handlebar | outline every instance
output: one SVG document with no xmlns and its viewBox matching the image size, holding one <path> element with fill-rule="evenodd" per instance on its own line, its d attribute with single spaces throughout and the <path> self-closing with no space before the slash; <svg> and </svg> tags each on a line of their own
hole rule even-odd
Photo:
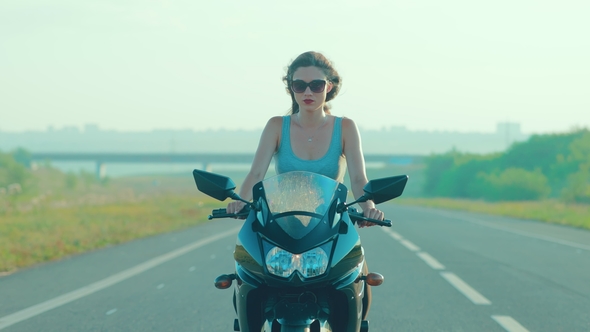
<svg viewBox="0 0 590 332">
<path fill-rule="evenodd" d="M 236 213 L 227 213 L 225 208 L 216 209 L 212 210 L 212 213 L 208 217 L 209 220 L 213 219 L 224 218 L 230 218 L 245 219 L 248 215 L 250 211 L 250 206 L 245 206 L 240 212 Z M 358 223 L 358 221 L 365 221 L 377 224 L 377 225 L 387 227 L 392 227 L 392 221 L 387 219 L 381 220 L 383 221 L 364 217 L 361 212 L 354 208 L 349 208 L 348 210 L 350 218 L 353 223 Z"/>
<path fill-rule="evenodd" d="M 377 225 L 387 227 L 392 227 L 392 221 L 388 219 L 380 220 L 373 219 L 371 218 L 367 218 L 363 216 L 362 212 L 360 212 L 355 208 L 349 208 L 348 210 L 350 218 L 353 223 L 357 223 L 359 221 L 365 221 L 377 224 Z"/>
<path fill-rule="evenodd" d="M 225 208 L 216 209 L 212 210 L 212 213 L 208 217 L 209 220 L 213 219 L 222 218 L 230 218 L 245 219 L 248 215 L 250 211 L 250 210 L 249 206 L 245 206 L 240 212 L 236 213 L 227 213 Z"/>
</svg>

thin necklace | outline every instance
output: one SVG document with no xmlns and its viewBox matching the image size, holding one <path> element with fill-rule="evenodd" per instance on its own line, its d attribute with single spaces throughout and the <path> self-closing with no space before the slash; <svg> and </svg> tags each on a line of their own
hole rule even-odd
<svg viewBox="0 0 590 332">
<path fill-rule="evenodd" d="M 327 115 L 324 119 L 324 121 L 317 127 L 312 135 L 308 135 L 308 142 L 312 142 L 313 140 L 313 139 L 318 132 L 320 128 L 324 126 L 327 121 Z M 303 128 L 304 128 L 301 124 L 299 117 L 298 119 L 299 125 Z"/>
</svg>

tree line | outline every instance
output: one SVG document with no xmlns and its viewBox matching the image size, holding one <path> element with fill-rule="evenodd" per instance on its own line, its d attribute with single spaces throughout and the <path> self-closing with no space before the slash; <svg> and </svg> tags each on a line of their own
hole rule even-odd
<svg viewBox="0 0 590 332">
<path fill-rule="evenodd" d="M 472 199 L 481 199 L 489 201 L 507 201 L 538 200 L 550 198 L 557 199 L 572 203 L 590 203 L 590 131 L 586 129 L 578 129 L 565 133 L 533 135 L 527 141 L 514 143 L 505 152 L 486 154 L 478 154 L 464 153 L 454 150 L 441 154 L 433 154 L 425 158 L 425 180 L 422 192 L 427 196 Z"/>
</svg>

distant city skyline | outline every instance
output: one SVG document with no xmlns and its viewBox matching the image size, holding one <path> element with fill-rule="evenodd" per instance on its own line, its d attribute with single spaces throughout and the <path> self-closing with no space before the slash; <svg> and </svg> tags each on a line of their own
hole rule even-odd
<svg viewBox="0 0 590 332">
<path fill-rule="evenodd" d="M 61 132 L 65 131 L 76 132 L 102 131 L 127 132 L 134 132 L 139 133 L 143 132 L 172 131 L 189 131 L 194 132 L 217 131 L 262 131 L 264 124 L 257 127 L 231 128 L 221 127 L 193 128 L 188 126 L 168 127 L 138 128 L 130 129 L 114 127 L 108 127 L 102 126 L 96 123 L 83 123 L 79 125 L 68 124 L 58 125 L 48 125 L 38 128 L 24 128 L 18 129 L 3 127 L 0 121 L 0 132 L 15 133 L 38 132 Z M 498 126 L 505 124 L 510 124 L 517 125 L 520 132 L 528 134 L 540 134 L 563 133 L 586 128 L 590 130 L 590 124 L 587 125 L 581 122 L 575 122 L 571 126 L 553 130 L 526 130 L 527 126 L 517 122 L 498 122 L 491 124 L 472 126 L 467 126 L 459 128 L 455 127 L 447 127 L 443 125 L 441 127 L 423 128 L 413 128 L 410 126 L 399 124 L 394 124 L 388 125 L 384 124 L 380 127 L 366 127 L 356 122 L 360 130 L 377 131 L 404 130 L 415 132 L 433 132 L 482 133 L 486 134 L 499 132 Z"/>
<path fill-rule="evenodd" d="M 143 130 L 120 130 L 109 128 L 104 128 L 95 123 L 87 123 L 81 126 L 67 125 L 60 127 L 51 125 L 41 129 L 30 129 L 17 131 L 11 130 L 3 130 L 0 126 L 0 132 L 20 134 L 27 133 L 71 132 L 82 133 L 105 132 L 136 133 L 163 132 L 181 132 L 185 131 L 190 132 L 225 131 L 231 131 L 238 132 L 242 131 L 251 132 L 261 132 L 263 127 L 247 129 L 239 128 L 234 129 L 220 128 L 195 129 L 187 128 L 155 128 Z M 492 131 L 479 131 L 475 130 L 471 131 L 451 130 L 442 130 L 436 129 L 430 130 L 412 129 L 402 125 L 398 125 L 384 126 L 380 128 L 368 128 L 358 127 L 363 131 L 398 131 L 421 132 L 476 133 L 481 133 L 486 134 L 504 132 L 524 133 L 521 123 L 511 122 L 497 122 Z M 563 132 L 580 129 L 585 127 L 574 126 Z M 525 133 L 527 134 L 535 134 L 533 133 Z"/>
<path fill-rule="evenodd" d="M 226 130 L 222 129 L 202 131 L 196 131 L 191 129 L 179 130 L 124 131 L 104 130 L 96 125 L 87 125 L 84 130 L 74 127 L 41 131 L 7 132 L 0 130 L 0 150 L 6 151 L 21 148 L 36 152 L 112 152 L 147 153 L 151 152 L 168 153 L 254 153 L 259 141 L 262 129 L 254 130 Z M 493 133 L 445 131 L 414 131 L 401 126 L 395 126 L 378 130 L 360 129 L 364 153 L 391 154 L 413 154 L 424 155 L 432 153 L 443 153 L 453 149 L 464 152 L 479 153 L 500 152 L 514 142 L 526 140 L 530 134 L 523 133 L 519 123 L 498 123 Z"/>
</svg>

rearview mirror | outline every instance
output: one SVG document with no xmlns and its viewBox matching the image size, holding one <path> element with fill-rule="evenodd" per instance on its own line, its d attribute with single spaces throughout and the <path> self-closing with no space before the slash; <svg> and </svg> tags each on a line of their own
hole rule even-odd
<svg viewBox="0 0 590 332">
<path fill-rule="evenodd" d="M 371 180 L 365 185 L 363 189 L 365 193 L 363 196 L 377 204 L 393 199 L 400 196 L 404 190 L 409 177 L 405 175 L 396 176 Z"/>
<path fill-rule="evenodd" d="M 193 172 L 193 176 L 198 189 L 202 192 L 218 200 L 223 201 L 228 198 L 231 198 L 235 196 L 234 190 L 236 186 L 230 178 L 216 174 L 196 169 Z"/>
</svg>

